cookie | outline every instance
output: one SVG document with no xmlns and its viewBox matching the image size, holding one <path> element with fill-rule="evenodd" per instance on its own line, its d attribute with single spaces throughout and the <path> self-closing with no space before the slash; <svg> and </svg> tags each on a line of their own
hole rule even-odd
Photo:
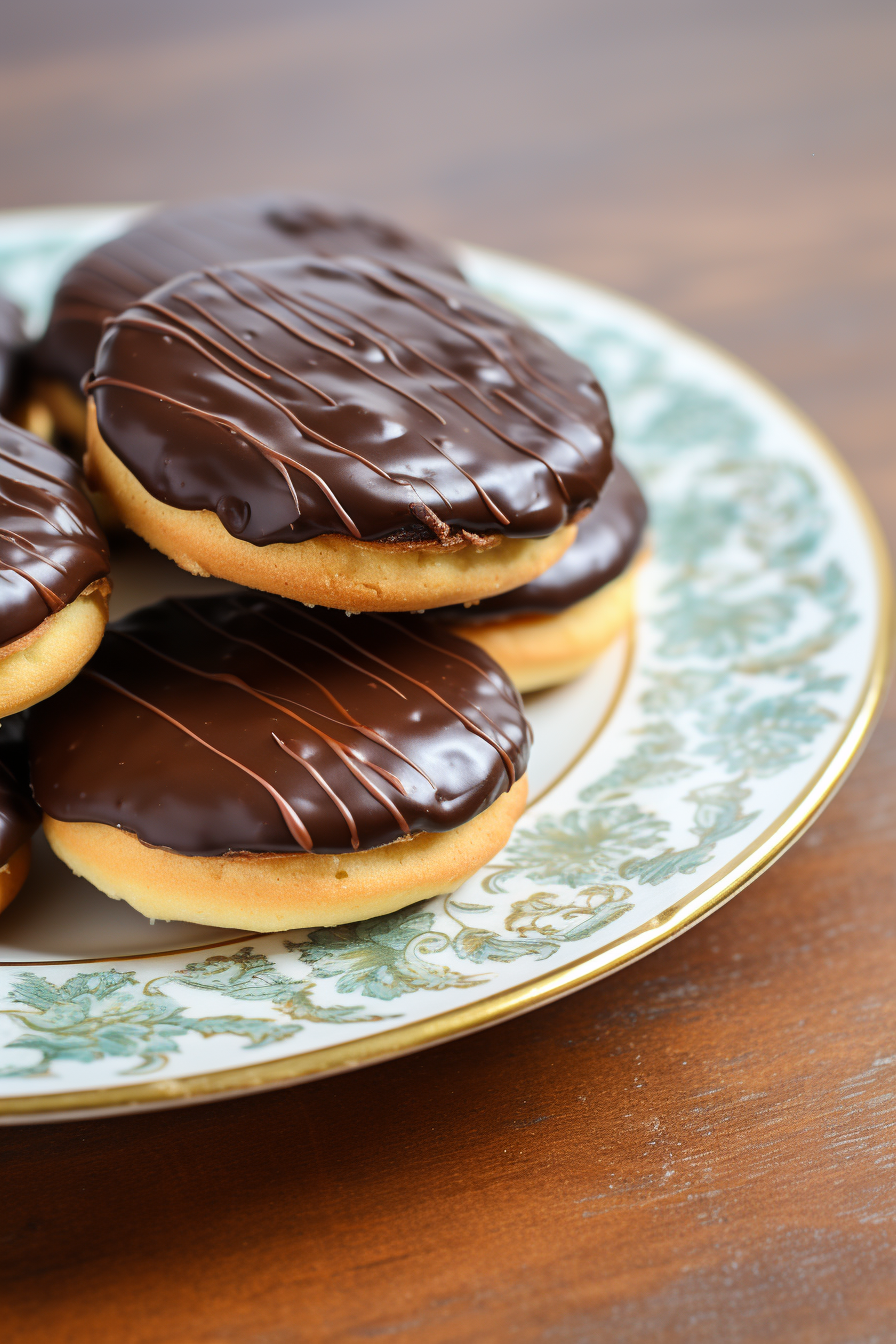
<svg viewBox="0 0 896 1344">
<path fill-rule="evenodd" d="M 525 803 L 530 733 L 515 689 L 487 655 L 421 617 L 349 616 L 337 611 L 311 611 L 273 596 L 242 594 L 158 603 L 111 625 L 96 657 L 71 685 L 29 715 L 32 783 L 52 848 L 76 873 L 150 917 L 264 931 L 365 919 L 456 888 L 502 847 Z"/>
<path fill-rule="evenodd" d="M 92 396 L 86 469 L 90 480 L 109 494 L 126 524 L 184 568 L 302 601 L 355 611 L 410 611 L 484 598 L 528 582 L 555 562 L 572 541 L 577 520 L 594 505 L 612 466 L 612 431 L 604 395 L 588 369 L 531 328 L 461 282 L 409 264 L 397 267 L 360 259 L 298 259 L 210 270 L 176 279 L 110 321 L 87 386 Z"/>
<path fill-rule="evenodd" d="M 31 353 L 35 398 L 49 409 L 57 427 L 75 443 L 83 446 L 86 420 L 81 381 L 93 364 L 105 320 L 124 310 L 151 290 L 181 274 L 204 266 L 301 254 L 328 255 L 355 253 L 414 261 L 457 275 L 455 264 L 445 248 L 358 207 L 318 196 L 268 196 L 219 200 L 168 207 L 150 213 L 122 235 L 100 245 L 76 263 L 63 278 L 57 290 L 46 332 Z"/>
<path fill-rule="evenodd" d="M 648 509 L 637 483 L 619 459 L 594 509 L 580 524 L 576 541 L 555 565 L 527 585 L 471 606 L 441 608 L 432 615 L 489 653 L 506 671 L 520 691 L 533 691 L 566 682 L 581 674 L 633 619 L 635 580 L 644 552 L 642 542 Z"/>
<path fill-rule="evenodd" d="M 71 680 L 99 646 L 108 615 L 109 550 L 82 489 L 81 471 L 71 460 L 45 442 L 6 421 L 0 420 L 0 717 L 17 712 L 58 691 Z"/>
<path fill-rule="evenodd" d="M 40 823 L 40 812 L 34 803 L 28 787 L 27 758 L 23 751 L 24 743 L 21 737 L 21 725 L 16 719 L 6 721 L 0 734 L 0 911 L 6 908 L 18 893 L 28 874 L 30 866 L 30 839 Z"/>
</svg>

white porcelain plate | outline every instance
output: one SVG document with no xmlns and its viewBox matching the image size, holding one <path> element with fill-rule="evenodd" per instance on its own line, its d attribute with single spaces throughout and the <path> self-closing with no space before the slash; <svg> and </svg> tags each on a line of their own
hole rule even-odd
<svg viewBox="0 0 896 1344">
<path fill-rule="evenodd" d="M 460 255 L 472 283 L 524 316 L 596 370 L 610 397 L 620 453 L 639 476 L 651 505 L 653 556 L 639 584 L 637 626 L 576 684 L 528 698 L 535 734 L 531 804 L 505 851 L 454 895 L 352 926 L 265 936 L 148 921 L 68 874 L 38 839 L 31 878 L 0 922 L 0 1117 L 12 1122 L 79 1117 L 222 1097 L 352 1067 L 443 1040 L 531 1007 L 612 971 L 687 928 L 750 881 L 801 832 L 839 784 L 867 734 L 887 676 L 891 601 L 889 562 L 871 511 L 841 461 L 799 414 L 730 358 L 628 300 L 506 257 L 465 248 Z M 38 331 L 57 277 L 76 255 L 123 227 L 132 212 L 120 209 L 56 211 L 0 216 L 0 287 L 24 304 Z M 211 589 L 132 540 L 115 560 L 115 615 L 167 593 Z"/>
</svg>

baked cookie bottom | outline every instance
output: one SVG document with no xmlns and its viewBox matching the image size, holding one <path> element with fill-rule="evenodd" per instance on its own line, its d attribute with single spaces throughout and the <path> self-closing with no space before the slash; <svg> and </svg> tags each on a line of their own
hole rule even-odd
<svg viewBox="0 0 896 1344">
<path fill-rule="evenodd" d="M 30 840 L 26 840 L 10 857 L 0 869 L 0 911 L 4 910 L 12 901 L 19 891 L 27 878 L 30 868 L 31 852 Z"/>
<path fill-rule="evenodd" d="M 26 410 L 27 420 L 23 419 L 24 426 L 42 437 L 49 437 L 39 426 L 46 424 L 48 414 L 53 427 L 67 435 L 75 446 L 83 450 L 86 439 L 87 416 L 86 401 L 64 381 L 55 379 L 36 379 L 31 390 L 31 399 Z"/>
<path fill-rule="evenodd" d="M 108 597 L 111 590 L 111 583 L 105 578 L 96 581 L 58 612 L 47 617 L 39 626 L 0 650 L 0 718 L 24 710 L 59 691 L 73 679 L 98 648 L 108 619 Z"/>
<path fill-rule="evenodd" d="M 230 535 L 212 510 L 182 510 L 155 499 L 101 438 L 91 402 L 89 409 L 85 472 L 93 488 L 99 487 L 109 496 L 125 525 L 185 570 L 203 577 L 214 576 L 301 602 L 355 612 L 417 611 L 496 595 L 528 582 L 556 562 L 576 537 L 576 525 L 570 524 L 547 537 L 534 539 L 496 539 L 492 544 L 444 546 L 436 541 L 410 544 L 370 542 L 333 534 L 298 542 L 257 546 Z"/>
<path fill-rule="evenodd" d="M 57 437 L 57 428 L 64 429 L 64 424 L 55 420 L 47 401 L 40 399 L 36 394 L 23 405 L 13 418 L 22 428 L 54 445 Z M 85 484 L 85 489 L 101 527 L 106 534 L 120 532 L 123 525 L 111 501 L 104 492 L 92 490 Z M 69 434 L 80 461 L 85 445 L 84 427 L 75 435 Z M 73 398 L 74 394 L 63 384 L 59 384 L 61 393 Z M 86 427 L 86 406 L 82 413 Z"/>
<path fill-rule="evenodd" d="M 500 664 L 520 692 L 534 691 L 562 684 L 580 675 L 627 627 L 634 617 L 637 574 L 646 559 L 646 550 L 642 550 L 623 573 L 592 595 L 556 614 L 527 616 L 484 624 L 460 623 L 451 627 L 452 633 L 479 646 Z"/>
<path fill-rule="evenodd" d="M 63 822 L 44 814 L 44 829 L 54 853 L 74 871 L 112 898 L 124 900 L 147 917 L 263 932 L 352 922 L 386 914 L 417 901 L 454 891 L 503 847 L 526 804 L 528 779 L 524 776 L 480 814 L 450 832 L 424 833 L 370 850 L 340 854 L 236 855 L 221 857 L 191 857 L 142 843 L 134 834 L 97 822 Z"/>
</svg>

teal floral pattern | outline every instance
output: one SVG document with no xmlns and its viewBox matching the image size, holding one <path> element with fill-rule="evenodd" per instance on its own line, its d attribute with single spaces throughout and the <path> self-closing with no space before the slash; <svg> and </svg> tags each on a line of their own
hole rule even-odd
<svg viewBox="0 0 896 1344">
<path fill-rule="evenodd" d="M 648 850 L 661 840 L 668 829 L 668 823 L 661 818 L 643 811 L 634 803 L 575 809 L 557 817 L 548 815 L 540 818 L 532 828 L 518 829 L 504 853 L 504 862 L 484 879 L 483 886 L 488 893 L 506 890 L 509 882 L 520 874 L 533 882 L 550 883 L 574 888 L 591 884 L 596 875 L 618 876 L 621 863 L 634 851 Z"/>
<path fill-rule="evenodd" d="M 143 992 L 147 994 L 161 994 L 161 984 L 180 984 L 207 991 L 214 991 L 238 1000 L 269 1003 L 292 1020 L 336 1023 L 381 1020 L 381 1016 L 350 1006 L 321 1007 L 313 1002 L 312 995 L 313 983 L 309 980 L 298 980 L 285 974 L 264 954 L 255 953 L 252 947 L 248 946 L 233 955 L 214 955 L 201 962 L 194 962 L 168 976 L 163 976 L 149 982 Z"/>
<path fill-rule="evenodd" d="M 652 647 L 642 666 L 638 721 L 628 746 L 607 772 L 579 791 L 580 807 L 559 816 L 549 814 L 517 829 L 500 862 L 483 880 L 486 891 L 508 890 L 522 879 L 575 887 L 599 877 L 656 886 L 711 862 L 721 842 L 743 831 L 762 814 L 749 806 L 759 780 L 778 775 L 809 757 L 819 736 L 838 719 L 825 698 L 843 687 L 843 675 L 829 675 L 821 659 L 859 619 L 852 608 L 853 586 L 841 563 L 824 554 L 830 522 L 818 481 L 806 467 L 761 452 L 759 424 L 734 403 L 670 376 L 660 359 L 621 330 L 579 329 L 573 340 L 562 338 L 567 316 L 561 310 L 539 314 L 540 324 L 604 377 L 616 415 L 621 449 L 648 488 L 655 552 L 663 575 L 651 622 Z M 692 778 L 704 781 L 675 798 L 692 807 L 688 844 L 668 845 L 670 784 Z M 505 290 L 494 295 L 514 307 L 514 293 Z M 646 806 L 655 794 L 661 802 L 654 810 Z"/>
<path fill-rule="evenodd" d="M 124 1073 L 150 1072 L 163 1066 L 179 1047 L 176 1039 L 191 1031 L 205 1037 L 226 1033 L 247 1037 L 246 1048 L 266 1045 L 293 1037 L 301 1028 L 301 1021 L 337 1023 L 379 1021 L 382 1017 L 351 1006 L 320 1007 L 313 1002 L 311 981 L 296 980 L 279 971 L 270 959 L 247 946 L 232 955 L 215 955 L 145 983 L 140 994 L 133 991 L 138 981 L 135 973 L 110 970 L 73 976 L 60 985 L 29 972 L 21 974 L 8 1000 L 26 1007 L 1 1010 L 27 1031 L 8 1042 L 7 1048 L 36 1050 L 40 1057 L 36 1063 L 3 1069 L 0 1076 L 37 1076 L 48 1072 L 53 1061 L 66 1060 L 86 1063 L 109 1056 L 139 1060 Z M 161 991 L 164 984 L 186 985 L 244 1001 L 263 1002 L 276 1008 L 288 1021 L 230 1015 L 188 1017 L 180 1004 Z"/>
<path fill-rule="evenodd" d="M 479 984 L 479 980 L 428 959 L 448 948 L 449 940 L 445 934 L 433 932 L 434 912 L 416 909 L 344 926 L 312 930 L 305 943 L 285 942 L 287 950 L 296 952 L 313 974 L 323 978 L 337 977 L 336 988 L 341 993 L 357 992 L 373 999 L 388 1000 L 423 989 L 467 988 Z"/>
<path fill-rule="evenodd" d="M 470 252 L 465 259 L 475 283 L 528 318 L 595 369 L 609 391 L 620 453 L 636 471 L 650 499 L 653 559 L 643 583 L 634 667 L 610 722 L 571 772 L 525 815 L 502 855 L 456 894 L 352 925 L 257 937 L 245 945 L 192 960 L 182 953 L 98 969 L 0 971 L 0 1095 L 23 1077 L 52 1090 L 143 1072 L 172 1077 L 266 1059 L 367 1036 L 501 990 L 608 945 L 651 920 L 731 865 L 805 788 L 856 711 L 873 644 L 875 572 L 864 532 L 839 478 L 797 422 L 732 367 L 624 302 L 503 259 Z M 29 288 L 0 237 L 0 269 L 21 293 Z M 64 251 L 64 238 L 53 236 L 44 249 Z"/>
<path fill-rule="evenodd" d="M 247 1046 L 259 1046 L 284 1040 L 299 1030 L 297 1026 L 235 1015 L 195 1018 L 186 1017 L 183 1006 L 161 993 L 133 993 L 137 980 L 135 973 L 109 970 L 88 974 L 77 974 L 59 985 L 33 973 L 22 974 L 8 1000 L 23 1007 L 2 1010 L 25 1032 L 9 1041 L 6 1048 L 38 1052 L 38 1062 L 4 1068 L 0 1076 L 33 1077 L 48 1073 L 53 1062 L 67 1061 L 85 1064 L 108 1057 L 138 1060 L 126 1073 L 148 1072 L 161 1067 L 178 1048 L 178 1038 L 191 1031 L 206 1036 L 228 1033 L 248 1037 Z"/>
</svg>

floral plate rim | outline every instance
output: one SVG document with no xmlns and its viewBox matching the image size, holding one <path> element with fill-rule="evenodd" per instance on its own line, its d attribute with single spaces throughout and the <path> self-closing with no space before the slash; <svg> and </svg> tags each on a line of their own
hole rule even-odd
<svg viewBox="0 0 896 1344">
<path fill-rule="evenodd" d="M 827 463 L 842 485 L 865 529 L 877 584 L 873 653 L 854 711 L 814 775 L 763 830 L 724 866 L 655 916 L 607 944 L 561 966 L 477 1000 L 359 1038 L 256 1063 L 174 1078 L 45 1094 L 22 1095 L 0 1099 L 0 1123 L 49 1121 L 180 1105 L 275 1088 L 396 1057 L 476 1031 L 571 993 L 646 955 L 703 919 L 753 881 L 796 841 L 840 787 L 867 740 L 881 706 L 890 671 L 894 626 L 893 580 L 887 546 L 872 507 L 848 466 L 820 430 L 772 385 L 728 352 L 635 300 L 544 267 L 476 247 L 474 255 L 527 268 L 545 278 L 600 294 L 710 355 L 759 392 L 789 418 Z M 601 723 L 582 750 L 582 755 L 607 723 L 626 683 L 637 640 L 637 626 L 629 630 L 626 669 Z M 215 947 L 246 940 L 244 935 L 207 945 Z"/>
</svg>

